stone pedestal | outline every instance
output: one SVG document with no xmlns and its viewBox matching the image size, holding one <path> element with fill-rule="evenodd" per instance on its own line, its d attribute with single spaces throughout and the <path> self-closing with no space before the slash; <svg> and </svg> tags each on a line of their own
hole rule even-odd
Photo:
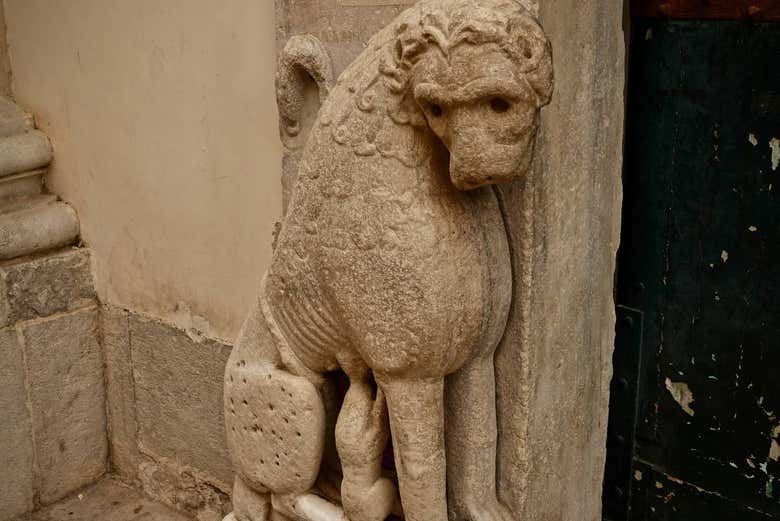
<svg viewBox="0 0 780 521">
<path fill-rule="evenodd" d="M 93 284 L 88 250 L 64 247 L 74 242 L 80 233 L 76 212 L 52 194 L 43 193 L 43 175 L 52 158 L 52 148 L 46 135 L 34 129 L 32 118 L 10 101 L 0 98 L 0 351 L 3 361 L 0 376 L 0 467 L 11 470 L 0 475 L 0 517 L 3 521 L 57 501 L 95 480 L 106 472 L 108 464 L 102 349 L 100 344 L 98 307 Z"/>
<path fill-rule="evenodd" d="M 59 252 L 0 262 L 0 353 L 4 362 L 0 370 L 0 436 L 4 448 L 0 453 L 0 467 L 12 470 L 0 474 L 0 519 L 6 521 L 40 506 L 51 504 L 93 481 L 106 472 L 108 463 L 102 351 L 99 340 L 98 308 L 91 275 L 89 253 L 83 249 L 68 249 Z"/>
</svg>

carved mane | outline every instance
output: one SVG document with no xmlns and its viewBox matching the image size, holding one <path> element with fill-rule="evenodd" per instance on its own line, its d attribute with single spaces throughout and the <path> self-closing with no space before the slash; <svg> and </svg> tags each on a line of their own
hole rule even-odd
<svg viewBox="0 0 780 521">
<path fill-rule="evenodd" d="M 452 50 L 460 45 L 495 45 L 517 65 L 516 80 L 528 89 L 530 99 L 539 107 L 549 102 L 553 90 L 551 46 L 538 23 L 527 11 L 513 0 L 489 0 L 474 6 L 473 0 L 440 1 L 431 0 L 421 2 L 404 13 L 396 24 L 379 33 L 369 42 L 368 47 L 340 77 L 335 88 L 322 108 L 317 123 L 322 127 L 329 127 L 332 138 L 338 145 L 350 147 L 356 155 L 394 157 L 410 168 L 421 164 L 429 154 L 427 121 L 414 99 L 410 88 L 416 66 L 436 52 L 447 60 Z"/>
</svg>

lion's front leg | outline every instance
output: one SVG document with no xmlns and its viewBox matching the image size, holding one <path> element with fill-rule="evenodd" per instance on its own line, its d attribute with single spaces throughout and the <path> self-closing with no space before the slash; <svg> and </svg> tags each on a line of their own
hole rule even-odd
<svg viewBox="0 0 780 521">
<path fill-rule="evenodd" d="M 447 422 L 446 430 L 448 497 L 448 507 L 451 520 L 490 521 L 513 521 L 507 508 L 498 501 L 496 487 L 496 458 L 497 436 L 494 367 L 493 356 L 474 359 L 447 379 L 446 400 Z"/>
<path fill-rule="evenodd" d="M 420 380 L 416 379 L 402 379 L 377 375 L 378 383 L 387 398 L 396 467 L 405 521 L 447 521 L 444 432 L 444 378 Z"/>
</svg>

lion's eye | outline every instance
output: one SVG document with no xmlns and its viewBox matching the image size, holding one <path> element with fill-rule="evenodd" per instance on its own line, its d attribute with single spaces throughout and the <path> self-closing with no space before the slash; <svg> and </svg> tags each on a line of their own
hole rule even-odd
<svg viewBox="0 0 780 521">
<path fill-rule="evenodd" d="M 491 109 L 497 113 L 504 113 L 508 111 L 510 107 L 510 103 L 506 100 L 500 97 L 496 97 L 491 99 L 490 103 Z"/>
</svg>

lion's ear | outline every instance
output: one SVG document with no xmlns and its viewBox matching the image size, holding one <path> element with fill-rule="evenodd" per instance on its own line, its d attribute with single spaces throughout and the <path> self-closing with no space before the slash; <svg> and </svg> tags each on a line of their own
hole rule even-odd
<svg viewBox="0 0 780 521">
<path fill-rule="evenodd" d="M 509 22 L 507 30 L 514 45 L 516 57 L 519 61 L 520 72 L 527 72 L 537 68 L 549 53 L 549 43 L 547 38 L 539 24 L 529 16 L 522 15 L 512 18 Z"/>
<path fill-rule="evenodd" d="M 553 70 L 551 45 L 540 25 L 532 18 L 528 16 L 519 16 L 511 20 L 509 26 L 509 32 L 514 44 L 514 53 L 519 72 L 529 84 L 536 96 L 538 108 L 550 102 L 553 90 Z"/>
</svg>

